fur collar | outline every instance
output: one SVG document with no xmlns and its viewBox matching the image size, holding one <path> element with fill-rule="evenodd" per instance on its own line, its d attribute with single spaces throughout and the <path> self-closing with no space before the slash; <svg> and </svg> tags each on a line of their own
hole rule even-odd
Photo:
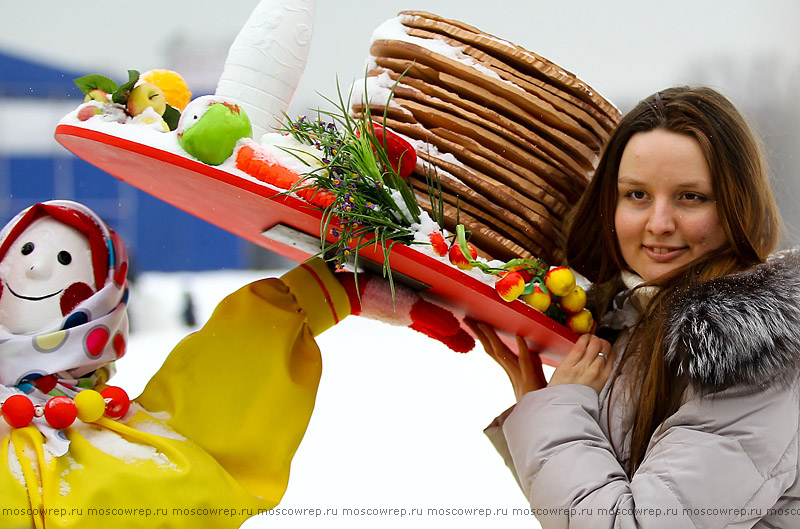
<svg viewBox="0 0 800 529">
<path fill-rule="evenodd" d="M 669 325 L 666 336 L 667 361 L 678 363 L 679 372 L 687 374 L 691 382 L 704 390 L 717 391 L 736 385 L 763 387 L 775 383 L 790 383 L 800 374 L 800 248 L 776 254 L 766 262 L 741 273 L 713 279 L 676 298 L 669 310 Z"/>
</svg>

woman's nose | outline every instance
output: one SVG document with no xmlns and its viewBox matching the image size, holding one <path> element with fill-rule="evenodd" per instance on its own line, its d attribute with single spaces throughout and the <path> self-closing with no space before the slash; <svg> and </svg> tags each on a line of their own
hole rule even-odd
<svg viewBox="0 0 800 529">
<path fill-rule="evenodd" d="M 647 230 L 654 234 L 667 234 L 675 231 L 675 212 L 673 206 L 666 201 L 656 201 L 651 208 L 647 224 Z"/>
</svg>

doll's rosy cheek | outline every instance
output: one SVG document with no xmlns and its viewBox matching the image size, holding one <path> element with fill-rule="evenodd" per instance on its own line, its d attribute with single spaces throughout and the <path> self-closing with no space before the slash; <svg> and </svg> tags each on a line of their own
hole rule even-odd
<svg viewBox="0 0 800 529">
<path fill-rule="evenodd" d="M 87 284 L 82 282 L 75 282 L 65 289 L 60 299 L 60 303 L 62 315 L 66 316 L 69 313 L 82 302 L 89 298 L 94 294 L 94 290 Z"/>
</svg>

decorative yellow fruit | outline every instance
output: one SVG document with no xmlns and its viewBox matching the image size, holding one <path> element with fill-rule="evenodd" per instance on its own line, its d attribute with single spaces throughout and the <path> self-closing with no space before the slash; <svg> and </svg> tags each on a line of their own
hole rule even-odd
<svg viewBox="0 0 800 529">
<path fill-rule="evenodd" d="M 566 295 L 561 297 L 560 302 L 561 307 L 568 313 L 572 314 L 576 314 L 582 311 L 586 307 L 587 296 L 585 291 L 582 287 L 575 285 L 572 291 Z"/>
<path fill-rule="evenodd" d="M 150 83 L 159 87 L 165 93 L 166 103 L 182 112 L 191 99 L 192 95 L 187 84 L 180 74 L 171 70 L 163 69 L 152 69 L 140 75 L 140 81 Z"/>
<path fill-rule="evenodd" d="M 545 276 L 545 285 L 552 295 L 562 297 L 570 293 L 576 284 L 576 278 L 570 269 L 566 267 L 555 267 L 550 269 Z"/>
<path fill-rule="evenodd" d="M 551 303 L 551 296 L 549 292 L 546 292 L 536 283 L 532 293 L 523 295 L 520 299 L 531 306 L 535 309 L 544 312 L 548 309 Z"/>
<path fill-rule="evenodd" d="M 576 314 L 568 316 L 565 322 L 568 328 L 569 328 L 578 334 L 584 334 L 592 332 L 594 330 L 595 324 L 592 314 L 588 309 L 584 309 Z"/>
</svg>

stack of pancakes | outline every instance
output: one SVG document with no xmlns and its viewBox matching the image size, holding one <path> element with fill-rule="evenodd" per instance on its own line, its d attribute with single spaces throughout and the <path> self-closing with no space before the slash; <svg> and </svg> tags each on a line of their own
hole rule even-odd
<svg viewBox="0 0 800 529">
<path fill-rule="evenodd" d="M 356 116 L 365 113 L 364 101 L 369 101 L 372 119 L 381 123 L 386 109 L 385 126 L 414 142 L 419 162 L 410 180 L 424 209 L 437 208 L 439 197 L 444 203 L 445 225 L 451 232 L 458 221 L 471 231 L 471 241 L 485 257 L 507 260 L 517 257 L 539 257 L 553 263 L 561 260 L 559 245 L 563 220 L 591 178 L 601 150 L 620 116 L 619 111 L 577 77 L 538 55 L 465 24 L 420 11 L 405 11 L 376 30 L 370 49 L 373 63 L 368 75 L 366 98 L 352 107 Z M 427 180 L 434 170 L 442 187 L 432 205 L 429 199 Z M 393 89 L 394 93 L 389 107 L 371 91 Z"/>
</svg>

